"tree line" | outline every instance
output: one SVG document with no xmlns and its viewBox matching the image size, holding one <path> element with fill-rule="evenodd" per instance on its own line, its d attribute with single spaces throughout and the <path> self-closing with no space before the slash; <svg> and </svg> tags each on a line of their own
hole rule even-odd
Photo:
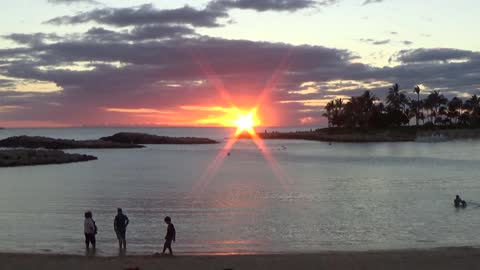
<svg viewBox="0 0 480 270">
<path fill-rule="evenodd" d="M 420 99 L 421 88 L 417 86 L 412 90 L 417 96 L 413 98 L 408 96 L 405 91 L 401 91 L 398 84 L 395 84 L 388 89 L 388 94 L 385 100 L 385 104 L 369 91 L 365 91 L 361 96 L 353 96 L 345 100 L 340 98 L 332 100 L 326 104 L 324 116 L 328 119 L 329 127 L 370 128 L 383 128 L 404 126 L 409 125 L 413 122 L 418 126 L 462 126 L 467 127 L 480 126 L 480 99 L 476 94 L 465 100 L 458 97 L 454 97 L 450 100 L 438 91 L 433 91 L 423 99 Z"/>
</svg>

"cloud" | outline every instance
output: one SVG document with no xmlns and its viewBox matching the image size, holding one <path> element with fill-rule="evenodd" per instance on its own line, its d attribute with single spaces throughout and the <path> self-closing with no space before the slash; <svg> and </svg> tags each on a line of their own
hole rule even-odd
<svg viewBox="0 0 480 270">
<path fill-rule="evenodd" d="M 227 18 L 228 14 L 223 11 L 208 9 L 198 10 L 189 6 L 185 6 L 181 8 L 164 10 L 156 9 L 152 4 L 146 4 L 138 7 L 128 8 L 101 8 L 71 16 L 63 16 L 54 18 L 47 21 L 45 23 L 57 25 L 68 24 L 80 24 L 90 22 L 95 22 L 101 24 L 120 27 L 140 25 L 157 24 L 187 24 L 199 27 L 216 27 L 220 25 L 218 20 L 222 18 Z"/>
<path fill-rule="evenodd" d="M 172 111 L 163 111 L 154 109 L 142 108 L 104 108 L 104 110 L 108 112 L 125 113 L 145 114 L 174 114 L 174 112 Z"/>
<path fill-rule="evenodd" d="M 314 1 L 315 0 L 214 0 L 207 6 L 211 9 L 218 10 L 225 10 L 233 8 L 242 9 L 249 9 L 259 11 L 261 12 L 266 11 L 296 11 L 302 9 L 313 8 L 317 6 L 324 5 L 329 5 L 333 4 L 337 2 L 337 0 Z"/>
<path fill-rule="evenodd" d="M 110 41 L 108 29 L 94 29 L 74 40 L 60 40 L 51 44 L 31 43 L 29 51 L 8 49 L 10 57 L 19 59 L 0 67 L 0 72 L 17 80 L 32 80 L 49 81 L 61 87 L 62 91 L 53 93 L 31 93 L 31 96 L 9 97 L 9 106 L 22 106 L 21 116 L 18 111 L 5 112 L 8 119 L 45 121 L 52 120 L 63 123 L 84 123 L 88 120 L 90 124 L 118 121 L 118 111 L 109 111 L 101 108 L 122 108 L 125 122 L 136 122 L 140 114 L 154 118 L 153 111 L 135 111 L 135 108 L 147 108 L 161 112 L 177 112 L 183 106 L 221 106 L 228 103 L 216 89 L 218 80 L 222 81 L 236 105 L 248 107 L 260 94 L 276 70 L 280 67 L 278 83 L 262 107 L 272 108 L 281 123 L 298 124 L 299 119 L 316 118 L 316 108 L 321 109 L 321 104 L 334 97 L 355 95 L 367 90 L 373 91 L 377 96 L 384 97 L 387 84 L 395 82 L 408 89 L 421 82 L 431 89 L 444 88 L 443 93 L 451 96 L 458 92 L 476 93 L 480 87 L 478 80 L 480 76 L 480 59 L 477 52 L 441 49 L 424 49 L 403 51 L 399 54 L 404 61 L 399 66 L 379 68 L 353 62 L 354 54 L 348 51 L 318 46 L 296 46 L 287 44 L 238 40 L 229 40 L 205 37 L 178 37 L 160 40 L 125 42 Z M 464 61 L 450 63 L 436 60 L 455 59 L 467 57 Z M 89 63 L 82 69 L 76 70 L 71 68 L 80 63 Z M 191 111 L 191 115 L 184 112 L 180 114 L 195 118 L 199 111 Z M 94 33 L 107 33 L 94 39 L 87 37 Z M 189 121 L 186 116 L 175 120 L 185 124 Z M 89 108 L 89 114 L 83 115 L 84 108 Z M 0 50 L 0 55 L 7 52 Z"/>
<path fill-rule="evenodd" d="M 453 49 L 447 48 L 437 48 L 427 49 L 423 48 L 421 49 L 407 50 L 403 50 L 399 52 L 396 56 L 396 60 L 405 63 L 411 63 L 434 62 L 444 61 L 459 60 L 470 59 L 474 56 L 478 56 L 480 54 L 478 53 L 466 50 Z"/>
<path fill-rule="evenodd" d="M 370 38 L 364 39 L 366 38 L 363 38 L 359 41 L 373 45 L 379 45 L 396 44 L 400 44 L 405 46 L 409 46 L 413 45 L 413 42 L 408 40 L 404 40 L 402 41 L 389 39 L 379 40 L 374 39 Z"/>
<path fill-rule="evenodd" d="M 282 78 L 277 85 L 283 89 L 292 89 L 306 79 L 326 79 L 335 78 L 350 66 L 349 61 L 355 59 L 350 52 L 318 46 L 294 46 L 280 43 L 254 42 L 243 40 L 227 40 L 204 37 L 186 38 L 181 37 L 137 43 L 110 41 L 111 30 L 95 28 L 73 40 L 61 40 L 51 44 L 37 43 L 31 44 L 28 50 L 0 50 L 0 54 L 7 54 L 12 58 L 19 58 L 0 68 L 1 72 L 19 80 L 38 80 L 52 82 L 64 89 L 59 93 L 53 93 L 47 100 L 63 106 L 53 106 L 43 101 L 44 95 L 23 99 L 33 103 L 23 113 L 31 115 L 36 120 L 44 120 L 47 116 L 59 122 L 81 122 L 89 118 L 78 113 L 85 108 L 106 117 L 91 117 L 92 121 L 111 122 L 114 117 L 111 112 L 94 108 L 150 108 L 163 111 L 170 111 L 185 105 L 185 98 L 188 97 L 190 105 L 201 104 L 221 105 L 229 101 L 223 100 L 215 88 L 214 80 L 204 68 L 208 66 L 231 92 L 232 99 L 240 106 L 249 106 L 260 94 L 274 72 L 284 59 L 288 58 L 288 65 L 280 73 Z M 272 91 L 271 105 L 289 93 Z M 21 117 L 12 113 L 8 115 L 9 119 L 21 120 Z M 85 62 L 83 69 L 72 68 Z M 126 117 L 124 121 L 134 121 Z M 97 34 L 96 38 L 88 37 Z M 297 121 L 293 119 L 284 121 Z"/>
<path fill-rule="evenodd" d="M 48 3 L 55 4 L 66 4 L 68 5 L 76 3 L 80 3 L 95 4 L 99 4 L 99 2 L 94 0 L 48 0 Z"/>
<path fill-rule="evenodd" d="M 86 40 L 94 40 L 98 42 L 115 42 L 124 43 L 127 41 L 142 41 L 160 39 L 170 39 L 183 36 L 192 36 L 196 35 L 195 30 L 187 26 L 175 25 L 147 25 L 143 26 L 137 26 L 130 30 L 121 32 L 107 29 L 102 27 L 94 27 L 88 30 L 83 36 Z"/>
<path fill-rule="evenodd" d="M 380 40 L 370 39 L 370 38 L 368 39 L 360 39 L 360 41 L 371 44 L 372 45 L 385 45 L 391 43 L 391 40 L 390 39 Z"/>
<path fill-rule="evenodd" d="M 13 89 L 15 86 L 15 82 L 14 80 L 6 79 L 0 79 L 0 89 Z"/>
<path fill-rule="evenodd" d="M 383 45 L 388 44 L 392 41 L 389 39 L 385 39 L 387 40 L 378 40 L 371 43 L 374 45 Z"/>
<path fill-rule="evenodd" d="M 19 44 L 31 45 L 33 46 L 38 45 L 44 43 L 44 41 L 49 40 L 57 40 L 60 38 L 58 35 L 54 34 L 36 33 L 30 34 L 16 33 L 12 33 L 14 34 L 10 34 L 2 36 L 5 39 L 7 39 Z"/>
<path fill-rule="evenodd" d="M 384 1 L 382 0 L 367 0 L 362 4 L 365 5 L 366 5 L 374 3 L 380 3 Z"/>
<path fill-rule="evenodd" d="M 91 22 L 100 24 L 84 32 L 61 35 L 44 33 L 22 34 L 14 33 L 2 37 L 16 42 L 20 46 L 0 50 L 0 105 L 15 109 L 0 112 L 2 117 L 11 121 L 44 123 L 48 121 L 64 124 L 70 123 L 91 125 L 104 124 L 187 124 L 201 117 L 206 120 L 212 112 L 200 108 L 230 108 L 232 104 L 247 109 L 260 100 L 259 114 L 267 116 L 268 124 L 294 125 L 319 121 L 323 104 L 331 98 L 354 95 L 369 90 L 383 98 L 388 84 L 398 82 L 405 90 L 422 83 L 430 89 L 443 88 L 442 93 L 449 95 L 480 92 L 480 52 L 445 48 L 441 49 L 429 48 L 400 51 L 393 56 L 397 66 L 379 68 L 365 64 L 352 51 L 326 47 L 216 38 L 200 35 L 194 31 L 197 26 L 215 27 L 221 25 L 220 19 L 228 18 L 227 7 L 214 9 L 211 5 L 204 9 L 185 7 L 167 10 L 156 9 L 151 4 L 132 8 L 101 8 L 71 16 L 58 17 L 49 22 L 59 24 L 73 24 Z M 233 1 L 247 9 L 293 11 L 301 9 L 301 2 L 285 1 L 265 1 L 273 5 L 262 7 L 261 1 L 240 1 Z M 378 45 L 393 43 L 412 45 L 409 41 L 361 39 L 369 44 Z M 33 82 L 43 82 L 43 87 L 52 89 L 50 93 L 35 91 Z M 23 92 L 13 91 L 20 84 L 24 86 Z M 303 8 L 311 8 L 306 1 Z"/>
</svg>

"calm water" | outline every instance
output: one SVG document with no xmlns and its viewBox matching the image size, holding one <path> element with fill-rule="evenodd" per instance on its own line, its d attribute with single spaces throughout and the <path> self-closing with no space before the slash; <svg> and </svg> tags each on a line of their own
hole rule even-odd
<svg viewBox="0 0 480 270">
<path fill-rule="evenodd" d="M 480 141 L 460 141 L 441 143 L 403 143 L 335 144 L 301 141 L 266 141 L 266 149 L 260 149 L 249 141 L 240 141 L 233 148 L 209 183 L 202 189 L 197 188 L 206 169 L 222 149 L 231 130 L 222 129 L 136 129 L 136 131 L 179 136 L 205 136 L 221 140 L 221 145 L 181 146 L 149 146 L 143 149 L 113 150 L 78 150 L 70 151 L 95 155 L 100 160 L 83 163 L 0 169 L 0 251 L 45 252 L 83 254 L 83 211 L 92 210 L 99 229 L 98 240 L 98 253 L 102 255 L 116 255 L 117 245 L 112 223 L 116 207 L 123 207 L 131 222 L 127 233 L 130 254 L 151 254 L 161 248 L 165 231 L 164 216 L 170 214 L 177 229 L 177 242 L 173 249 L 182 252 L 310 252 L 328 250 L 352 250 L 475 245 L 480 245 L 480 208 L 472 204 L 465 210 L 457 211 L 451 206 L 454 195 L 458 192 L 470 202 L 480 202 Z M 23 134 L 82 139 L 96 138 L 127 129 L 86 129 L 50 129 L 0 130 L 0 138 Z M 282 169 L 274 171 L 262 154 L 269 150 Z"/>
</svg>

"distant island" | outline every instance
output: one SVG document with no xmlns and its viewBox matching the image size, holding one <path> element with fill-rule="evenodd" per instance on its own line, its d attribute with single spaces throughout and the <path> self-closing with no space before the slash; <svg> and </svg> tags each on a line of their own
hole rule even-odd
<svg viewBox="0 0 480 270">
<path fill-rule="evenodd" d="M 130 144 L 118 143 L 100 140 L 78 140 L 56 139 L 47 137 L 33 136 L 15 136 L 0 140 L 0 147 L 9 148 L 27 148 L 64 149 L 101 149 L 110 148 L 114 149 L 119 148 L 141 148 L 145 146 Z"/>
<path fill-rule="evenodd" d="M 16 148 L 11 150 L 0 150 L 0 167 L 22 166 L 33 165 L 58 164 L 94 160 L 98 158 L 92 156 L 77 154 L 69 154 L 57 150 L 62 149 L 126 149 L 141 148 L 146 147 L 142 144 L 214 144 L 219 142 L 207 138 L 185 137 L 174 137 L 160 136 L 142 133 L 131 133 L 121 132 L 108 137 L 104 137 L 96 140 L 78 140 L 58 139 L 46 137 L 34 136 L 15 136 L 0 140 L 0 148 Z M 40 149 L 50 149 L 48 150 L 38 150 Z"/>
<path fill-rule="evenodd" d="M 21 149 L 15 149 L 13 150 L 0 150 L 0 167 L 6 167 L 25 166 L 34 165 L 57 164 L 62 164 L 67 163 L 88 161 L 97 159 L 98 158 L 93 156 L 87 155 L 66 153 L 62 151 L 56 150 L 43 150 Z"/>
<path fill-rule="evenodd" d="M 146 147 L 142 144 L 214 144 L 219 142 L 207 138 L 185 137 L 172 137 L 160 136 L 142 133 L 118 133 L 111 136 L 102 138 L 95 140 L 76 140 L 58 139 L 46 137 L 34 136 L 15 136 L 0 140 L 0 147 L 9 148 L 30 148 L 34 149 L 38 148 L 53 149 L 98 149 L 141 148 Z"/>
<path fill-rule="evenodd" d="M 100 138 L 101 141 L 105 141 L 110 142 L 126 144 L 216 144 L 220 142 L 214 140 L 206 138 L 188 137 L 173 137 L 161 136 L 143 133 L 122 132 L 115 134 L 112 136 Z"/>
</svg>

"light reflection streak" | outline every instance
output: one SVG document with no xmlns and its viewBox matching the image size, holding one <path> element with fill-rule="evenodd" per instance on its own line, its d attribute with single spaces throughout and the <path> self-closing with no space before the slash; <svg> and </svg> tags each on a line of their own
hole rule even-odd
<svg viewBox="0 0 480 270">
<path fill-rule="evenodd" d="M 288 190 L 288 185 L 290 181 L 286 174 L 262 140 L 252 127 L 244 128 L 238 127 L 233 136 L 230 137 L 225 146 L 219 152 L 203 174 L 199 181 L 193 185 L 193 193 L 198 192 L 202 192 L 211 182 L 213 178 L 225 159 L 228 155 L 242 133 L 247 132 L 250 136 L 252 140 L 260 150 L 272 169 L 272 171 L 284 190 Z M 198 66 L 219 94 L 221 98 L 228 102 L 228 104 L 240 112 L 240 110 L 234 104 L 231 96 L 227 90 L 223 82 L 211 66 L 207 61 L 203 61 L 199 54 L 191 50 L 191 54 L 194 61 Z M 285 55 L 276 69 L 257 98 L 255 108 L 249 112 L 254 113 L 260 107 L 282 79 L 290 64 L 292 53 L 290 49 Z"/>
</svg>

